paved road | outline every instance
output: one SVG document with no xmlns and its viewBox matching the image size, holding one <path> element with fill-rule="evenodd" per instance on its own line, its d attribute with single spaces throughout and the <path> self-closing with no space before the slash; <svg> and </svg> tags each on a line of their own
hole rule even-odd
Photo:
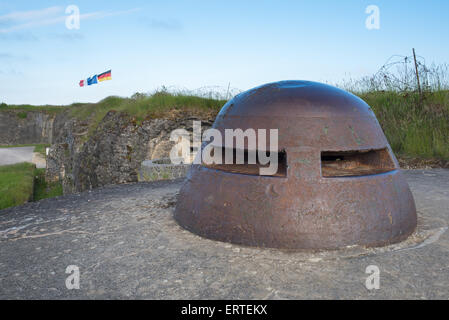
<svg viewBox="0 0 449 320">
<path fill-rule="evenodd" d="M 0 148 L 0 166 L 2 165 L 6 165 L 24 162 L 32 162 L 34 147 L 17 147 L 13 148 Z"/>
<path fill-rule="evenodd" d="M 160 299 L 242 299 L 346 298 L 367 299 L 380 298 L 391 299 L 400 298 L 423 299 L 449 298 L 449 234 L 447 230 L 449 219 L 449 169 L 405 171 L 415 198 L 419 214 L 419 230 L 408 240 L 400 244 L 378 249 L 355 248 L 321 253 L 291 252 L 243 247 L 200 238 L 180 228 L 172 218 L 173 209 L 181 180 L 112 186 L 76 195 L 63 196 L 0 211 L 0 298 L 69 299 L 85 298 L 89 299 L 108 298 L 129 299 L 139 298 Z M 77 265 L 80 273 L 80 290 L 67 290 L 65 269 L 70 265 Z M 380 271 L 380 289 L 368 290 L 365 285 L 366 267 L 376 265 Z"/>
</svg>

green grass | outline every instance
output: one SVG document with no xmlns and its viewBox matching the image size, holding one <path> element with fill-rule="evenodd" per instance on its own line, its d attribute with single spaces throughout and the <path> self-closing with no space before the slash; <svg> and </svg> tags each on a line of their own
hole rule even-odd
<svg viewBox="0 0 449 320">
<path fill-rule="evenodd" d="M 46 156 L 46 148 L 52 146 L 49 144 L 38 144 L 34 146 L 36 147 L 35 148 L 34 152 L 39 153 L 44 157 L 45 160 Z"/>
<path fill-rule="evenodd" d="M 45 169 L 36 169 L 34 173 L 35 177 L 34 196 L 34 201 L 38 201 L 44 199 L 59 196 L 63 194 L 62 186 L 61 182 L 48 183 L 45 179 Z"/>
<path fill-rule="evenodd" d="M 395 92 L 371 92 L 359 94 L 359 96 L 371 106 L 377 117 L 393 149 L 396 154 L 405 157 L 411 157 L 427 159 L 438 159 L 449 160 L 449 91 L 442 90 L 434 92 L 427 92 L 421 104 L 417 93 L 413 93 L 403 94 Z"/>
<path fill-rule="evenodd" d="M 52 113 L 62 112 L 68 110 L 74 116 L 79 119 L 84 120 L 93 118 L 97 122 L 102 119 L 107 112 L 113 110 L 126 112 L 140 121 L 150 116 L 162 116 L 171 110 L 178 109 L 176 110 L 207 111 L 214 110 L 219 111 L 222 106 L 227 102 L 223 99 L 218 99 L 211 92 L 210 97 L 202 97 L 191 94 L 179 93 L 172 93 L 165 91 L 158 91 L 150 95 L 142 94 L 136 94 L 131 98 L 126 98 L 115 96 L 108 97 L 96 103 L 75 103 L 65 106 L 56 106 L 52 105 L 36 106 L 26 104 L 20 105 L 8 105 L 4 103 L 0 104 L 0 111 L 5 110 L 10 110 L 21 111 L 17 115 L 21 118 L 26 118 L 26 111 L 42 111 Z"/>
<path fill-rule="evenodd" d="M 46 156 L 46 148 L 51 146 L 49 145 L 51 144 L 22 144 L 20 145 L 14 145 L 0 146 L 0 148 L 5 148 L 24 147 L 28 147 L 33 146 L 35 147 L 34 152 L 39 153 L 45 158 Z"/>
<path fill-rule="evenodd" d="M 26 119 L 28 115 L 27 112 L 22 111 L 18 113 L 17 112 L 17 116 L 21 119 Z"/>
<path fill-rule="evenodd" d="M 22 163 L 13 165 L 0 166 L 0 210 L 13 206 L 20 205 L 32 199 L 33 193 L 34 172 L 35 166 L 29 163 Z"/>
<path fill-rule="evenodd" d="M 36 169 L 34 165 L 30 163 L 20 163 L 20 164 L 0 166 L 0 210 L 10 207 L 17 206 L 29 201 L 37 201 L 48 198 L 59 196 L 63 194 L 62 185 L 60 182 L 48 183 L 45 180 L 45 169 Z"/>
</svg>

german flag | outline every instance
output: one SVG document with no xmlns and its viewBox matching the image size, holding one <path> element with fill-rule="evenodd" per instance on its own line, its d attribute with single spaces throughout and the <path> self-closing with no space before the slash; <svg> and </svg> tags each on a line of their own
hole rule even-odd
<svg viewBox="0 0 449 320">
<path fill-rule="evenodd" d="M 98 76 L 97 78 L 99 82 L 105 81 L 107 80 L 111 80 L 112 78 L 111 74 L 111 70 L 107 71 L 99 75 Z"/>
</svg>

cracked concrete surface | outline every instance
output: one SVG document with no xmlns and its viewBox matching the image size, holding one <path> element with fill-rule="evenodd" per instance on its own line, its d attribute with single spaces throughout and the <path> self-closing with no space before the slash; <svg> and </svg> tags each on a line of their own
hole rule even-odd
<svg viewBox="0 0 449 320">
<path fill-rule="evenodd" d="M 394 299 L 399 298 L 422 299 L 449 299 L 449 235 L 447 231 L 449 218 L 449 170 L 435 169 L 409 171 L 405 173 L 415 198 L 419 216 L 419 226 L 417 232 L 405 242 L 387 247 L 371 249 L 352 247 L 337 251 L 321 252 L 286 251 L 245 247 L 203 239 L 180 228 L 173 219 L 172 215 L 181 180 L 111 186 L 80 194 L 59 197 L 0 211 L 0 299 L 134 299 L 138 298 L 155 299 L 352 299 Z M 74 264 L 80 268 L 80 290 L 68 290 L 65 285 L 66 267 Z M 380 290 L 369 290 L 365 288 L 366 268 L 370 265 L 377 265 L 380 270 Z"/>
</svg>

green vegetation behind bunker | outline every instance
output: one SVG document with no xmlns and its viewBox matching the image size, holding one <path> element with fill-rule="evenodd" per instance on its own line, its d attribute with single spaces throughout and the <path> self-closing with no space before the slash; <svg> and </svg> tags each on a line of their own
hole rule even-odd
<svg viewBox="0 0 449 320">
<path fill-rule="evenodd" d="M 426 92 L 421 98 L 418 93 L 378 92 L 369 92 L 358 95 L 371 106 L 384 131 L 393 150 L 397 156 L 406 159 L 416 158 L 419 159 L 431 159 L 449 161 L 449 90 Z"/>
<path fill-rule="evenodd" d="M 22 204 L 32 199 L 33 191 L 33 184 L 35 165 L 28 163 L 17 164 L 4 166 L 0 166 L 0 209 L 1 209 Z"/>
<path fill-rule="evenodd" d="M 47 182 L 45 178 L 45 169 L 35 169 L 34 173 L 35 185 L 34 183 L 33 201 L 37 201 L 48 198 L 56 197 L 62 195 L 63 191 L 61 182 Z"/>
<path fill-rule="evenodd" d="M 20 205 L 30 201 L 38 201 L 43 199 L 62 195 L 62 188 L 61 183 L 47 183 L 45 180 L 45 169 L 36 169 L 34 164 L 24 162 L 19 164 L 0 166 L 0 210 L 11 207 Z"/>
<path fill-rule="evenodd" d="M 431 160 L 447 162 L 449 158 L 449 90 L 439 89 L 432 89 L 419 94 L 415 91 L 405 92 L 378 90 L 353 92 L 368 103 L 375 113 L 395 153 L 399 158 L 407 160 Z M 150 94 L 137 93 L 129 98 L 111 96 L 97 103 L 88 104 L 76 103 L 65 107 L 45 106 L 34 107 L 28 106 L 3 106 L 0 110 L 29 110 L 33 108 L 50 112 L 68 111 L 72 117 L 82 120 L 89 120 L 89 136 L 93 133 L 106 114 L 110 111 L 124 112 L 133 117 L 138 125 L 143 119 L 171 117 L 178 111 L 195 111 L 198 115 L 205 114 L 217 114 L 221 107 L 226 103 L 226 99 L 218 94 L 211 94 L 207 97 L 191 95 L 182 93 L 174 93 L 163 90 Z"/>
</svg>

